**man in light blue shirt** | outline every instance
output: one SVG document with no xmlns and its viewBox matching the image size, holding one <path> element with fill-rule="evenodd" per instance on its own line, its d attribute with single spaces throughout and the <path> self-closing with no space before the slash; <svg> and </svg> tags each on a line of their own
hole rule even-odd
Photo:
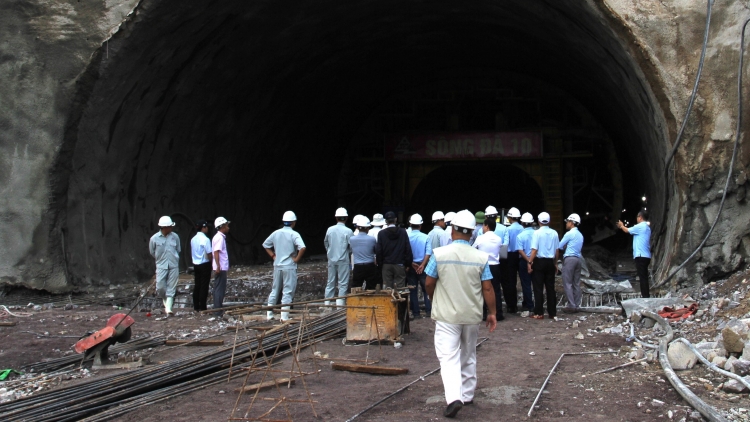
<svg viewBox="0 0 750 422">
<path fill-rule="evenodd" d="M 531 252 L 531 241 L 534 231 L 532 226 L 534 221 L 532 215 L 527 212 L 521 218 L 521 223 L 525 229 L 516 237 L 516 249 L 519 255 L 518 271 L 523 293 L 523 297 L 522 306 L 532 313 L 534 309 L 534 304 L 532 292 L 532 279 L 528 264 L 531 260 L 530 256 Z"/>
<path fill-rule="evenodd" d="M 149 245 L 149 252 L 156 262 L 156 290 L 158 295 L 162 298 L 165 309 L 165 314 L 170 317 L 173 313 L 172 310 L 179 274 L 179 255 L 181 251 L 181 246 L 179 236 L 172 231 L 175 224 L 169 216 L 164 216 L 160 218 L 158 223 L 160 230 L 150 238 Z"/>
<path fill-rule="evenodd" d="M 559 246 L 559 250 L 563 251 L 562 281 L 565 294 L 569 304 L 562 311 L 569 313 L 574 313 L 579 311 L 581 300 L 580 278 L 582 265 L 581 258 L 581 251 L 584 241 L 583 236 L 578 229 L 581 221 L 579 214 L 572 213 L 565 221 L 567 231 L 560 242 Z"/>
<path fill-rule="evenodd" d="M 506 266 L 508 284 L 512 289 L 511 294 L 517 298 L 517 283 L 519 278 L 519 262 L 520 258 L 516 244 L 518 235 L 523 231 L 523 227 L 518 222 L 521 217 L 520 211 L 515 207 L 511 207 L 506 217 L 510 223 L 506 230 L 508 238 L 508 242 Z M 517 312 L 517 307 L 515 304 L 511 309 L 512 312 Z"/>
<path fill-rule="evenodd" d="M 343 208 L 338 208 L 335 213 L 337 224 L 328 228 L 324 240 L 324 245 L 327 251 L 328 263 L 328 277 L 325 292 L 325 298 L 329 299 L 335 296 L 345 296 L 349 288 L 349 282 L 350 262 L 349 257 L 351 251 L 349 241 L 353 234 L 351 230 L 345 224 L 348 218 L 347 210 Z M 336 299 L 336 304 L 340 306 L 345 305 L 345 298 Z M 324 305 L 331 305 L 330 300 L 326 300 Z"/>
<path fill-rule="evenodd" d="M 349 239 L 353 257 L 352 286 L 359 287 L 364 285 L 365 290 L 374 290 L 378 284 L 382 284 L 382 273 L 375 263 L 376 259 L 375 252 L 377 242 L 375 238 L 369 235 L 368 231 L 372 228 L 370 221 L 367 217 L 363 216 L 356 222 L 359 233 Z"/>
<path fill-rule="evenodd" d="M 212 269 L 213 252 L 212 251 L 212 241 L 207 237 L 208 227 L 208 221 L 201 219 L 196 222 L 197 233 L 191 240 L 191 253 L 194 272 L 194 277 L 195 283 L 193 293 L 193 305 L 196 312 L 207 309 L 207 297 L 209 288 Z"/>
<path fill-rule="evenodd" d="M 517 280 L 510 277 L 510 272 L 508 256 L 501 258 L 499 266 L 500 284 L 502 286 L 503 296 L 505 300 L 508 313 L 517 313 Z M 504 226 L 496 208 L 490 205 L 485 210 L 485 217 L 496 221 L 494 232 L 501 240 L 501 245 L 507 245 L 507 252 L 511 251 L 509 243 L 509 234 L 506 226 Z"/>
<path fill-rule="evenodd" d="M 297 284 L 297 264 L 303 257 L 306 247 L 298 232 L 293 230 L 296 225 L 297 218 L 295 212 L 288 211 L 283 214 L 283 227 L 275 231 L 264 241 L 263 246 L 267 253 L 274 261 L 273 283 L 268 302 L 268 306 L 275 306 L 278 295 L 282 294 L 282 305 L 292 303 Z M 289 306 L 282 306 L 281 321 L 289 320 Z M 267 311 L 267 319 L 273 319 L 273 311 Z"/>
<path fill-rule="evenodd" d="M 642 297 L 646 298 L 650 298 L 649 283 L 649 276 L 648 267 L 651 261 L 650 242 L 651 231 L 648 212 L 644 209 L 637 214 L 637 224 L 630 228 L 626 227 L 621 221 L 618 221 L 617 227 L 633 236 L 633 255 L 641 289 Z"/>
<path fill-rule="evenodd" d="M 556 295 L 554 287 L 555 275 L 557 271 L 556 263 L 558 254 L 559 240 L 557 232 L 549 227 L 550 216 L 547 212 L 543 212 L 538 215 L 538 220 L 541 228 L 533 233 L 531 243 L 531 253 L 528 268 L 532 275 L 532 279 L 534 294 L 535 309 L 532 318 L 537 319 L 544 319 L 544 292 L 546 289 L 547 301 L 547 309 L 549 317 L 553 319 L 556 317 Z"/>
<path fill-rule="evenodd" d="M 427 295 L 425 288 L 426 275 L 424 269 L 432 253 L 432 249 L 428 234 L 421 233 L 421 226 L 423 222 L 421 215 L 415 214 L 408 220 L 412 230 L 408 234 L 413 260 L 410 268 L 407 268 L 406 275 L 407 284 L 415 287 L 410 290 L 410 303 L 413 319 L 421 318 L 418 292 L 421 287 L 424 300 L 425 312 L 428 318 L 431 316 L 431 303 Z"/>
<path fill-rule="evenodd" d="M 428 233 L 430 244 L 432 249 L 435 249 L 441 246 L 441 239 L 445 233 L 445 217 L 442 211 L 435 211 L 432 216 L 432 222 L 434 225 L 433 229 Z"/>
</svg>

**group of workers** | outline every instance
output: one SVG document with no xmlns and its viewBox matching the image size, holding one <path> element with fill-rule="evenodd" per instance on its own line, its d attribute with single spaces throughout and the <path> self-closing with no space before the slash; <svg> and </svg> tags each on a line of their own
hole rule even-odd
<svg viewBox="0 0 750 422">
<path fill-rule="evenodd" d="M 577 312 L 581 304 L 580 279 L 584 239 L 578 228 L 582 219 L 575 213 L 565 219 L 567 233 L 560 239 L 556 231 L 549 227 L 550 215 L 544 211 L 537 216 L 538 227 L 535 231 L 533 215 L 511 208 L 503 221 L 495 206 L 488 206 L 484 212 L 434 212 L 431 219 L 433 226 L 429 233 L 422 233 L 423 219 L 418 213 L 410 216 L 407 229 L 399 228 L 396 213 L 375 214 L 372 220 L 363 215 L 353 216 L 354 231 L 346 226 L 349 216 L 346 209 L 338 208 L 334 215 L 336 223 L 327 230 L 324 240 L 328 261 L 328 277 L 325 290 L 325 305 L 342 307 L 351 286 L 373 289 L 377 286 L 396 288 L 411 286 L 411 318 L 420 318 L 419 289 L 423 292 L 425 313 L 435 321 L 434 345 L 440 364 L 447 405 L 443 415 L 453 418 L 463 406 L 472 404 L 476 381 L 476 344 L 479 323 L 485 321 L 490 333 L 503 318 L 502 300 L 504 296 L 507 313 L 518 313 L 517 282 L 520 278 L 523 299 L 521 305 L 532 313 L 531 318 L 544 320 L 545 292 L 548 318 L 556 318 L 555 274 L 562 272 L 563 287 L 568 303 L 563 312 Z M 208 225 L 203 219 L 197 223 L 198 232 L 191 241 L 192 260 L 195 267 L 194 309 L 205 310 L 211 267 L 214 273 L 214 309 L 221 310 L 229 264 L 226 248 L 226 237 L 230 222 L 219 216 L 214 224 L 218 231 L 211 242 L 207 237 Z M 297 218 L 294 212 L 288 210 L 282 217 L 283 226 L 271 234 L 262 244 L 274 263 L 273 283 L 267 304 L 274 306 L 281 295 L 281 320 L 287 320 L 297 284 L 296 267 L 307 249 L 299 233 L 294 230 Z M 157 292 L 163 298 L 166 314 L 171 314 L 177 280 L 180 241 L 172 229 L 174 222 L 166 215 L 159 220 L 160 231 L 151 237 L 149 249 L 157 264 Z M 650 262 L 650 230 L 647 211 L 641 210 L 637 215 L 638 225 L 628 228 L 619 220 L 616 227 L 633 236 L 633 252 L 643 297 L 649 297 L 648 266 Z M 273 319 L 273 312 L 269 311 L 266 318 Z"/>
</svg>

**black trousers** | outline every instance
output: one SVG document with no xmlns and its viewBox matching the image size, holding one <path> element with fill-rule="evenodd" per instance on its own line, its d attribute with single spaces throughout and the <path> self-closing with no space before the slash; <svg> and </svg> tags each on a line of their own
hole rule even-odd
<svg viewBox="0 0 750 422">
<path fill-rule="evenodd" d="M 193 291 L 193 298 L 194 310 L 198 311 L 207 309 L 207 299 L 209 287 L 212 268 L 211 263 L 208 262 L 200 265 L 194 265 L 194 277 L 195 283 Z"/>
<path fill-rule="evenodd" d="M 506 260 L 501 260 L 501 268 L 505 273 L 505 281 L 503 285 L 503 291 L 507 307 L 509 312 L 513 313 L 517 312 L 518 293 L 517 288 L 518 278 L 519 252 L 508 252 Z"/>
<path fill-rule="evenodd" d="M 547 298 L 547 311 L 550 318 L 556 317 L 556 304 L 557 302 L 554 283 L 555 281 L 556 266 L 553 258 L 540 258 L 536 257 L 532 267 L 532 279 L 534 294 L 534 315 L 544 315 L 544 310 L 543 306 L 544 300 L 544 290 L 546 290 Z"/>
<path fill-rule="evenodd" d="M 648 268 L 650 264 L 651 259 L 643 257 L 638 257 L 634 259 L 637 273 L 639 280 L 641 292 L 643 298 L 650 298 L 649 281 L 649 277 Z"/>
<path fill-rule="evenodd" d="M 489 268 L 492 275 L 492 285 L 494 290 L 496 307 L 496 318 L 500 321 L 503 317 L 502 301 L 503 295 L 503 289 L 500 280 L 501 280 L 500 275 L 501 270 L 500 265 L 490 265 Z M 488 308 L 485 302 L 483 305 L 483 320 L 487 320 L 486 319 Z"/>
<path fill-rule="evenodd" d="M 355 264 L 352 274 L 352 280 L 350 284 L 351 287 L 360 287 L 364 284 L 366 290 L 374 290 L 377 284 L 382 284 L 382 273 L 380 268 L 373 263 L 371 264 Z"/>
</svg>

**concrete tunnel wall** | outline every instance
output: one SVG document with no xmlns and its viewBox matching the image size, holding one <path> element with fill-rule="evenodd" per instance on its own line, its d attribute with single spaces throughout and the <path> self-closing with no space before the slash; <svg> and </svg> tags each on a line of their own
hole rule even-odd
<svg viewBox="0 0 750 422">
<path fill-rule="evenodd" d="M 0 277 L 7 283 L 58 291 L 150 277 L 154 267 L 146 246 L 160 215 L 181 212 L 194 218 L 224 215 L 234 221 L 229 253 L 236 262 L 256 260 L 260 243 L 286 208 L 298 212 L 300 230 L 308 243 L 320 241 L 336 203 L 336 182 L 349 141 L 376 106 L 390 95 L 408 89 L 435 71 L 468 66 L 529 74 L 574 94 L 608 131 L 630 172 L 625 183 L 638 183 L 651 199 L 663 192 L 662 165 L 686 103 L 700 46 L 705 10 L 698 4 L 665 6 L 633 1 L 478 1 L 469 3 L 364 1 L 281 4 L 277 2 L 175 2 L 145 0 L 116 4 L 122 9 L 91 8 L 61 1 L 45 13 L 63 15 L 77 25 L 40 35 L 38 9 L 12 6 L 4 19 L 19 30 L 6 32 L 15 48 L 3 47 L 11 97 L 44 95 L 55 99 L 49 103 L 10 104 L 0 109 L 5 190 L 0 208 L 4 221 L 0 239 L 9 259 L 0 266 Z M 676 164 L 667 228 L 658 242 L 659 261 L 675 266 L 706 229 L 726 167 L 728 146 L 733 134 L 732 83 L 738 47 L 739 17 L 748 15 L 747 8 L 736 1 L 715 12 L 713 37 L 699 106 Z M 697 260 L 680 279 L 696 282 L 740 268 L 748 254 L 748 227 L 729 217 L 747 211 L 742 177 L 737 179 L 717 239 L 730 239 L 710 246 L 710 259 Z M 137 7 L 105 44 L 92 48 L 117 22 L 118 10 Z M 660 201 L 651 203 L 655 227 L 660 227 Z M 748 154 L 744 149 L 737 175 L 743 173 Z M 31 152 L 14 152 L 25 141 Z M 69 33 L 94 39 L 82 43 Z M 69 54 L 52 53 L 64 45 Z M 705 213 L 694 206 L 704 201 Z"/>
</svg>

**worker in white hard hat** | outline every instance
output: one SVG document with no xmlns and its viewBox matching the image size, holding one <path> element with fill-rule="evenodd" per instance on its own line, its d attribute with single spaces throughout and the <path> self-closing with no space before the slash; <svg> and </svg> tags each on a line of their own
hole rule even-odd
<svg viewBox="0 0 750 422">
<path fill-rule="evenodd" d="M 432 222 L 434 226 L 428 234 L 431 249 L 435 249 L 441 246 L 440 241 L 445 232 L 445 217 L 442 211 L 435 211 L 432 216 Z"/>
<path fill-rule="evenodd" d="M 468 242 L 475 225 L 475 217 L 468 209 L 457 213 L 452 222 L 453 228 L 452 235 L 453 241 L 450 245 L 435 249 L 425 269 L 427 275 L 426 289 L 432 302 L 432 318 L 435 322 L 434 344 L 437 356 L 440 362 L 441 372 L 447 406 L 443 414 L 452 419 L 465 404 L 472 404 L 476 385 L 476 343 L 478 335 L 478 326 L 482 319 L 482 301 L 486 303 L 489 309 L 486 324 L 491 334 L 497 326 L 495 300 L 487 254 L 471 247 Z"/>
<path fill-rule="evenodd" d="M 519 209 L 515 207 L 511 207 L 505 217 L 508 227 L 506 231 L 508 236 L 507 261 L 507 276 L 508 284 L 514 286 L 511 293 L 516 299 L 512 307 L 509 303 L 508 308 L 517 313 L 517 285 L 519 277 L 519 255 L 517 245 L 517 236 L 523 231 L 523 227 L 519 223 L 521 216 Z M 526 296 L 524 292 L 524 298 L 522 302 L 522 306 L 526 304 Z M 529 291 L 529 296 L 532 294 Z"/>
<path fill-rule="evenodd" d="M 584 238 L 578 228 L 581 222 L 579 214 L 573 213 L 565 220 L 567 231 L 560 242 L 558 249 L 563 253 L 562 272 L 562 281 L 565 294 L 569 304 L 562 310 L 567 313 L 574 313 L 579 311 L 582 296 L 580 286 L 580 280 L 582 264 L 582 257 L 581 252 L 584 242 Z"/>
<path fill-rule="evenodd" d="M 531 274 L 529 270 L 529 266 L 531 250 L 531 242 L 534 231 L 533 225 L 534 221 L 533 216 L 527 212 L 521 217 L 520 222 L 523 227 L 523 231 L 516 237 L 516 249 L 519 255 L 518 272 L 521 284 L 523 297 L 522 301 L 522 305 L 528 312 L 533 312 L 534 308 L 532 281 Z"/>
<path fill-rule="evenodd" d="M 495 295 L 496 313 L 496 318 L 498 322 L 504 320 L 502 305 L 502 290 L 500 272 L 500 255 L 502 247 L 501 240 L 494 231 L 497 223 L 494 218 L 485 218 L 483 223 L 482 232 L 471 246 L 488 254 L 489 258 L 488 263 L 492 277 L 492 284 Z M 483 307 L 483 320 L 486 320 L 488 309 L 485 303 Z"/>
<path fill-rule="evenodd" d="M 273 284 L 268 301 L 268 306 L 276 306 L 278 295 L 282 295 L 281 304 L 284 305 L 292 303 L 297 285 L 297 265 L 304 255 L 306 247 L 299 233 L 294 230 L 298 216 L 293 211 L 286 211 L 282 217 L 283 227 L 273 232 L 263 243 L 263 247 L 274 262 Z M 289 306 L 282 306 L 281 321 L 289 320 Z M 273 311 L 267 311 L 267 320 L 273 319 Z"/>
<path fill-rule="evenodd" d="M 196 222 L 196 227 L 197 233 L 191 240 L 191 257 L 193 265 L 194 277 L 193 303 L 194 311 L 198 312 L 207 309 L 207 303 L 208 291 L 210 286 L 213 258 L 212 243 L 207 234 L 209 229 L 207 220 L 201 219 Z"/>
<path fill-rule="evenodd" d="M 230 221 L 223 217 L 216 217 L 214 224 L 217 231 L 212 240 L 212 249 L 214 257 L 213 264 L 214 275 L 213 297 L 213 309 L 217 310 L 223 308 L 223 302 L 226 290 L 227 276 L 229 268 L 229 261 L 227 247 L 226 236 L 230 229 Z M 223 317 L 223 311 L 218 311 L 217 314 Z"/>
<path fill-rule="evenodd" d="M 509 276 L 510 271 L 509 266 L 509 262 L 507 258 L 507 252 L 510 252 L 509 246 L 509 234 L 506 226 L 502 224 L 502 217 L 494 206 L 490 205 L 485 210 L 485 218 L 490 218 L 496 220 L 495 232 L 501 240 L 501 245 L 505 245 L 506 252 L 505 257 L 501 257 L 500 262 L 500 282 L 508 313 L 517 313 L 517 281 Z"/>
<path fill-rule="evenodd" d="M 528 269 L 532 274 L 532 281 L 534 293 L 535 309 L 532 318 L 540 320 L 544 319 L 544 293 L 546 289 L 546 297 L 548 316 L 553 319 L 556 317 L 556 296 L 554 284 L 557 268 L 556 263 L 558 255 L 559 240 L 558 233 L 549 227 L 550 216 L 547 212 L 543 212 L 538 215 L 539 229 L 534 232 L 532 236 L 530 260 L 528 264 Z"/>
<path fill-rule="evenodd" d="M 328 275 L 327 284 L 325 290 L 325 305 L 331 304 L 329 299 L 336 296 L 341 297 L 346 295 L 349 288 L 350 266 L 350 255 L 351 251 L 349 241 L 353 234 L 351 229 L 345 226 L 349 214 L 345 208 L 338 208 L 335 213 L 336 224 L 328 228 L 324 240 L 324 245 L 326 249 L 328 261 Z M 336 299 L 336 304 L 340 306 L 345 305 L 345 298 Z"/>
<path fill-rule="evenodd" d="M 406 275 L 407 284 L 414 287 L 410 292 L 410 303 L 412 314 L 412 319 L 416 319 L 421 318 L 419 299 L 419 289 L 421 289 L 423 296 L 426 316 L 431 317 L 431 303 L 425 290 L 425 284 L 426 276 L 424 269 L 432 253 L 432 249 L 429 236 L 421 231 L 423 220 L 420 214 L 415 214 L 410 217 L 409 223 L 412 230 L 408 234 L 413 257 L 413 261 L 411 267 L 407 268 Z"/>
<path fill-rule="evenodd" d="M 352 282 L 352 287 L 363 287 L 367 290 L 374 290 L 378 284 L 382 284 L 382 276 L 381 271 L 376 264 L 375 257 L 376 240 L 367 233 L 371 227 L 370 219 L 362 215 L 356 222 L 359 233 L 351 237 L 349 241 L 352 252 L 353 261 Z"/>
<path fill-rule="evenodd" d="M 440 245 L 445 246 L 452 243 L 452 221 L 456 214 L 455 212 L 447 212 L 444 217 L 444 222 L 446 226 L 445 228 L 445 232 L 441 238 Z"/>
<path fill-rule="evenodd" d="M 371 224 L 371 228 L 368 232 L 369 235 L 373 237 L 377 240 L 378 234 L 382 229 L 386 222 L 382 214 L 376 212 L 373 217 Z"/>
<path fill-rule="evenodd" d="M 181 251 L 181 245 L 179 237 L 173 230 L 175 224 L 169 216 L 164 216 L 159 219 L 158 224 L 160 230 L 151 237 L 149 243 L 149 252 L 156 262 L 156 289 L 158 296 L 162 298 L 165 309 L 165 314 L 170 317 L 173 313 L 172 308 L 174 301 L 179 274 L 179 255 Z"/>
</svg>

